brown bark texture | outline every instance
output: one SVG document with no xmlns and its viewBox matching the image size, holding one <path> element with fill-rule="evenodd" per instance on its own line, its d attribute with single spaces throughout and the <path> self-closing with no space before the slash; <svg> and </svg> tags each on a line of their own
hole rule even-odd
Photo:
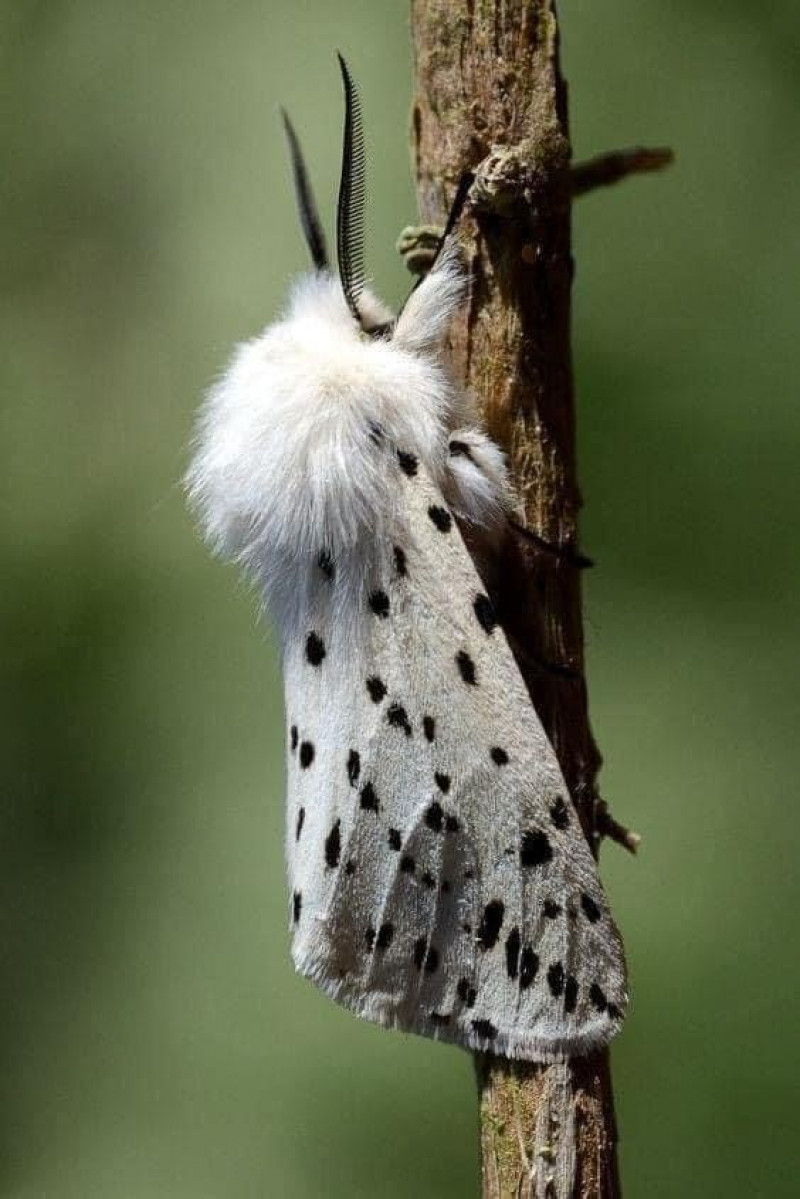
<svg viewBox="0 0 800 1199">
<path fill-rule="evenodd" d="M 468 305 L 456 320 L 451 339 L 453 369 L 480 401 L 488 432 L 508 451 L 523 526 L 555 546 L 576 548 L 580 495 L 576 478 L 574 406 L 570 348 L 570 295 L 573 267 L 570 244 L 570 211 L 573 193 L 565 84 L 560 72 L 558 30 L 553 0 L 410 0 L 417 84 L 413 106 L 413 154 L 422 222 L 441 226 L 463 171 L 476 171 L 469 206 L 459 227 L 470 269 L 471 289 Z M 607 1052 L 564 1063 L 542 1066 L 483 1055 L 476 1060 L 480 1097 L 483 1196 L 495 1199 L 517 1196 L 619 1196 L 616 1129 Z M 583 665 L 580 572 L 568 554 L 549 554 L 524 534 L 502 552 L 494 580 L 504 621 L 534 703 L 555 748 L 587 836 L 597 852 L 602 805 L 595 786 L 600 757 L 589 727 Z M 543 667 L 558 662 L 561 671 Z"/>
</svg>

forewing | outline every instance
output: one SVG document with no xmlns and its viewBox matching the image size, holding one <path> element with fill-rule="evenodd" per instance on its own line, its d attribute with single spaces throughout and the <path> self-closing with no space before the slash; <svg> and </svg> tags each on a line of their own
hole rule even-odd
<svg viewBox="0 0 800 1199">
<path fill-rule="evenodd" d="M 397 507 L 358 562 L 333 563 L 323 551 L 298 592 L 302 632 L 287 649 L 285 667 L 290 734 L 288 850 L 296 965 L 338 1000 L 370 1020 L 529 1060 L 577 1054 L 608 1041 L 621 1023 L 627 999 L 621 942 L 556 759 L 457 527 L 437 487 L 413 455 L 379 442 L 396 483 Z"/>
</svg>

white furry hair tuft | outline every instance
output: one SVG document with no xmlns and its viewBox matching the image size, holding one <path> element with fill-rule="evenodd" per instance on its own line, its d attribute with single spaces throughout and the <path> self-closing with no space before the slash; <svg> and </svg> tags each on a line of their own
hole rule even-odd
<svg viewBox="0 0 800 1199">
<path fill-rule="evenodd" d="M 445 494 L 455 513 L 467 523 L 487 527 L 495 524 L 506 517 L 512 505 L 511 491 L 504 452 L 485 433 L 473 427 L 455 429 L 448 438 L 449 470 Z"/>
<path fill-rule="evenodd" d="M 372 536 L 381 514 L 391 512 L 393 500 L 380 456 L 370 452 L 375 438 L 387 437 L 396 447 L 420 457 L 439 478 L 446 456 L 446 435 L 462 400 L 439 363 L 415 350 L 423 341 L 418 322 L 435 311 L 432 294 L 405 328 L 418 327 L 406 346 L 393 339 L 369 338 L 358 328 L 348 311 L 338 279 L 321 273 L 301 279 L 294 288 L 286 316 L 238 348 L 227 371 L 208 396 L 197 425 L 194 457 L 186 477 L 189 498 L 215 551 L 263 575 L 273 554 L 284 558 L 327 550 L 334 555 L 351 549 L 365 532 Z M 382 316 L 386 311 L 374 297 L 366 295 L 365 311 Z M 452 282 L 443 280 L 448 313 L 451 306 Z"/>
<path fill-rule="evenodd" d="M 456 243 L 452 243 L 442 252 L 433 269 L 411 293 L 397 321 L 394 334 L 394 342 L 403 348 L 420 353 L 435 351 L 445 334 L 452 318 L 465 299 L 468 284 L 463 264 L 461 247 Z"/>
<path fill-rule="evenodd" d="M 396 499 L 375 442 L 385 438 L 391 447 L 420 459 L 460 517 L 474 524 L 492 524 L 508 505 L 508 486 L 502 452 L 476 428 L 453 429 L 471 420 L 470 405 L 463 391 L 455 387 L 432 349 L 437 345 L 466 289 L 458 252 L 450 250 L 412 294 L 390 337 L 369 337 L 357 326 L 347 307 L 339 281 L 325 272 L 305 277 L 295 285 L 284 317 L 238 348 L 228 369 L 207 397 L 197 424 L 194 457 L 185 479 L 190 501 L 215 552 L 237 561 L 268 587 L 279 584 L 292 560 L 324 552 L 338 558 L 378 534 L 382 520 L 392 518 Z M 365 292 L 361 309 L 381 324 L 391 315 L 376 297 Z M 454 442 L 464 447 L 461 453 L 452 453 Z"/>
</svg>

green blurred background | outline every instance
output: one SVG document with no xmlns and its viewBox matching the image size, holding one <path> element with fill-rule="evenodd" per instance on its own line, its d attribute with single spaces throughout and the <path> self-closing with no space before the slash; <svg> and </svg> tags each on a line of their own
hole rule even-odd
<svg viewBox="0 0 800 1199">
<path fill-rule="evenodd" d="M 288 104 L 304 139 L 327 212 L 334 205 L 341 111 L 334 48 L 347 53 L 363 90 L 371 151 L 371 265 L 391 301 L 407 288 L 393 238 L 415 215 L 407 149 L 410 61 L 405 0 L 160 1 L 5 0 L 0 9 L 2 408 L 0 412 L 2 711 L 0 1194 L 21 1199 L 220 1199 L 262 1196 L 469 1196 L 477 1193 L 476 1104 L 467 1054 L 361 1025 L 295 977 L 288 962 L 282 853 L 282 705 L 270 633 L 254 628 L 254 600 L 198 544 L 179 491 L 194 408 L 235 342 L 273 316 L 292 274 L 304 265 L 276 104 Z M 798 1138 L 798 650 L 798 303 L 800 103 L 800 10 L 789 0 L 757 6 L 743 0 L 563 0 L 564 53 L 577 155 L 640 141 L 677 147 L 672 171 L 581 200 L 576 211 L 575 335 L 585 547 L 600 563 L 587 580 L 586 612 L 593 725 L 606 759 L 601 785 L 616 814 L 646 837 L 638 861 L 607 846 L 602 866 L 628 946 L 634 989 L 633 1014 L 614 1051 L 624 1178 L 629 1196 L 796 1195 L 800 1189 Z"/>
</svg>

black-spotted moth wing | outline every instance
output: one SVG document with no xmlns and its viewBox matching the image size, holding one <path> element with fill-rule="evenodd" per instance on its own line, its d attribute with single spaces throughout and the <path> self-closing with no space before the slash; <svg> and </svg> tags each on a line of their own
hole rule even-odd
<svg viewBox="0 0 800 1199">
<path fill-rule="evenodd" d="M 187 487 L 212 548 L 240 564 L 261 590 L 280 638 L 287 714 L 287 852 L 293 956 L 297 969 L 347 1008 L 377 1023 L 508 1056 L 538 1060 L 582 1053 L 607 1042 L 622 1024 L 627 1001 L 623 947 L 558 763 L 461 532 L 502 530 L 513 504 L 502 453 L 476 426 L 470 403 L 442 366 L 439 346 L 451 315 L 464 298 L 466 280 L 457 253 L 445 251 L 395 319 L 363 285 L 358 251 L 363 192 L 358 107 L 346 69 L 347 119 L 338 229 L 340 273 L 331 272 L 297 140 L 290 134 L 302 220 L 317 269 L 295 285 L 285 314 L 239 350 L 202 409 Z"/>
</svg>

